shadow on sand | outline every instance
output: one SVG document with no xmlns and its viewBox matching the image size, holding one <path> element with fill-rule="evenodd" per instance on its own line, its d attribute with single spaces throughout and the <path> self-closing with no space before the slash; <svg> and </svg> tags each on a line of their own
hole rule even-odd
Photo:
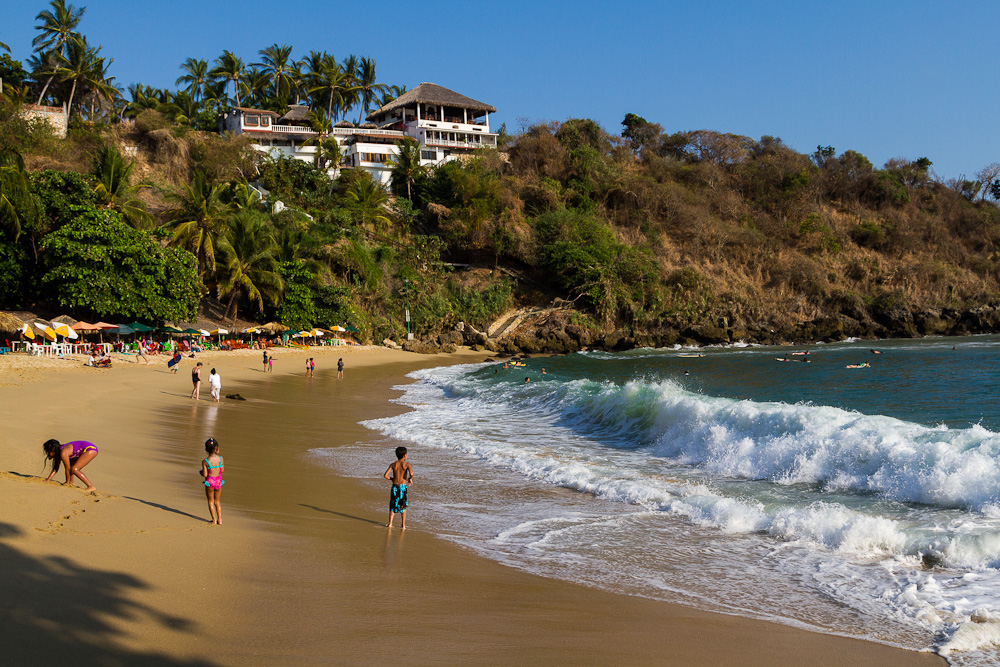
<svg viewBox="0 0 1000 667">
<path fill-rule="evenodd" d="M 379 526 L 383 526 L 384 524 L 378 521 L 370 519 L 347 514 L 331 510 L 321 508 L 311 505 L 300 503 L 300 506 L 314 510 L 318 512 L 331 514 L 345 518 L 354 520 Z"/>
<path fill-rule="evenodd" d="M 130 599 L 130 593 L 150 588 L 147 583 L 127 573 L 87 568 L 64 556 L 31 557 L 3 541 L 22 532 L 12 525 L 0 521 L 0 569 L 3 573 L 0 612 L 0 644 L 3 648 L 4 664 L 23 666 L 69 664 L 80 666 L 213 667 L 218 664 L 210 661 L 177 659 L 162 654 L 126 648 L 121 642 L 132 639 L 121 627 L 123 621 L 152 623 L 186 635 L 187 642 L 194 642 L 196 628 L 190 621 Z"/>
<path fill-rule="evenodd" d="M 197 516 L 191 514 L 165 505 L 133 497 L 126 496 L 122 496 L 123 498 L 137 502 L 152 507 L 173 513 L 203 522 L 210 522 L 210 520 Z"/>
</svg>

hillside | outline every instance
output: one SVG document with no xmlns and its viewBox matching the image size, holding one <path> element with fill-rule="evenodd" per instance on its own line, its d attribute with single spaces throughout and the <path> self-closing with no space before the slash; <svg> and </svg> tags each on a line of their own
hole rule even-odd
<svg viewBox="0 0 1000 667">
<path fill-rule="evenodd" d="M 668 133 L 630 113 L 622 136 L 613 136 L 587 119 L 535 125 L 505 139 L 501 150 L 409 174 L 410 200 L 401 174 L 392 194 L 381 191 L 363 171 L 346 169 L 334 180 L 305 162 L 263 159 L 243 140 L 176 126 L 154 111 L 144 111 L 134 122 L 76 125 L 64 141 L 47 135 L 43 127 L 21 125 L 9 105 L 3 117 L 3 150 L 23 155 L 25 180 L 36 208 L 21 215 L 20 234 L 8 223 L 0 247 L 9 270 L 0 285 L 0 307 L 78 309 L 80 316 L 143 316 L 163 320 L 189 315 L 192 306 L 145 313 L 120 300 L 95 299 L 53 277 L 56 242 L 46 240 L 82 214 L 70 206 L 90 206 L 101 215 L 126 215 L 117 203 L 92 195 L 101 178 L 93 160 L 102 146 L 112 146 L 131 168 L 126 187 L 150 215 L 137 227 L 160 247 L 193 250 L 201 294 L 222 295 L 233 316 L 282 319 L 293 326 L 355 324 L 369 340 L 404 339 L 407 296 L 417 336 L 434 339 L 463 321 L 482 332 L 512 308 L 547 306 L 558 298 L 560 308 L 521 319 L 502 341 L 470 340 L 501 348 L 564 351 L 587 345 L 614 347 L 682 342 L 782 341 L 981 332 L 1000 329 L 996 259 L 1000 212 L 991 200 L 994 183 L 938 182 L 928 159 L 894 160 L 878 169 L 859 153 L 820 147 L 814 155 L 798 154 L 773 137 L 751 138 L 707 131 Z M 236 243 L 232 230 L 267 238 L 275 284 L 258 292 L 233 287 L 223 269 Z M 211 268 L 193 238 L 178 236 L 179 211 L 199 197 L 217 203 L 219 259 Z M 290 207 L 278 214 L 254 198 L 248 181 Z"/>
</svg>

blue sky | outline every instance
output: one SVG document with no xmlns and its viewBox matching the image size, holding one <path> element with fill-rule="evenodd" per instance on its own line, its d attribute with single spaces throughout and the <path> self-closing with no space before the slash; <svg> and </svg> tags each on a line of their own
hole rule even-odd
<svg viewBox="0 0 1000 667">
<path fill-rule="evenodd" d="M 682 2 L 420 2 L 220 1 L 73 0 L 87 8 L 80 30 L 114 60 L 112 72 L 123 86 L 138 81 L 159 87 L 173 86 L 185 57 L 213 59 L 226 48 L 253 63 L 259 50 L 273 43 L 292 44 L 297 58 L 312 50 L 327 50 L 340 59 L 352 53 L 376 59 L 380 81 L 411 87 L 428 80 L 498 107 L 490 125 L 517 129 L 522 123 L 587 116 L 617 135 L 625 113 L 634 112 L 670 131 L 708 129 L 752 136 L 775 135 L 800 152 L 812 152 L 818 144 L 857 150 L 879 165 L 893 157 L 929 157 L 941 178 L 969 175 L 1000 158 L 997 130 L 1000 2 L 809 2 L 686 1 Z M 15 59 L 30 56 L 36 14 L 48 5 L 38 0 L 5 1 L 0 39 L 11 46 Z"/>
</svg>

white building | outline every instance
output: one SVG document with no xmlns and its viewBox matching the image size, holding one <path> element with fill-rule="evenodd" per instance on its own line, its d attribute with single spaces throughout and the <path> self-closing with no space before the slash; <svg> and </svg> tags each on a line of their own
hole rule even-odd
<svg viewBox="0 0 1000 667">
<path fill-rule="evenodd" d="M 339 168 L 353 167 L 366 169 L 380 183 L 389 184 L 391 164 L 398 154 L 396 142 L 407 136 L 418 141 L 421 147 L 421 165 L 436 165 L 467 155 L 480 148 L 497 146 L 497 134 L 489 131 L 489 113 L 497 111 L 493 106 L 474 100 L 432 83 L 423 83 L 368 115 L 367 121 L 356 127 L 344 120 L 335 125 L 331 134 L 341 147 L 341 163 L 329 171 L 333 177 Z M 303 105 L 292 105 L 282 117 L 275 112 L 241 107 L 230 108 L 220 120 L 220 129 L 234 134 L 249 134 L 254 136 L 254 148 L 272 155 L 282 155 L 313 163 L 317 147 L 309 142 L 320 136 L 309 127 L 309 108 Z"/>
</svg>

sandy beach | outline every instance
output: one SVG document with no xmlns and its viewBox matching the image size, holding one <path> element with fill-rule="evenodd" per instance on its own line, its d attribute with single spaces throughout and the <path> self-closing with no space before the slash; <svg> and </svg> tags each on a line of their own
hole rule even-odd
<svg viewBox="0 0 1000 667">
<path fill-rule="evenodd" d="M 81 361 L 0 356 L 0 612 L 0 637 L 5 665 L 50 665 L 64 660 L 83 665 L 276 665 L 381 664 L 400 659 L 408 664 L 779 665 L 944 665 L 938 656 L 622 595 L 532 575 L 488 561 L 422 530 L 417 504 L 405 534 L 383 528 L 385 499 L 369 485 L 302 462 L 300 454 L 319 439 L 329 447 L 373 437 L 358 421 L 397 412 L 392 388 L 415 368 L 482 360 L 482 353 L 423 356 L 383 348 L 277 349 L 274 375 L 262 374 L 259 351 L 205 353 L 199 360 L 223 376 L 223 393 L 242 393 L 249 401 L 211 405 L 206 386 L 197 404 L 189 398 L 191 361 L 185 359 L 177 377 L 165 371 L 166 357 L 152 357 L 149 367 L 121 357 L 110 371 L 86 368 Z M 317 357 L 317 373 L 329 393 L 334 432 L 318 434 L 293 403 L 288 405 L 290 424 L 266 424 L 255 417 L 255 386 L 301 372 L 308 356 Z M 85 471 L 98 489 L 94 495 L 48 482 L 40 443 L 49 438 L 92 440 L 101 452 Z M 197 469 L 207 427 L 212 426 L 227 462 L 222 526 L 211 525 Z M 340 355 L 348 365 L 344 382 L 332 383 Z"/>
</svg>

